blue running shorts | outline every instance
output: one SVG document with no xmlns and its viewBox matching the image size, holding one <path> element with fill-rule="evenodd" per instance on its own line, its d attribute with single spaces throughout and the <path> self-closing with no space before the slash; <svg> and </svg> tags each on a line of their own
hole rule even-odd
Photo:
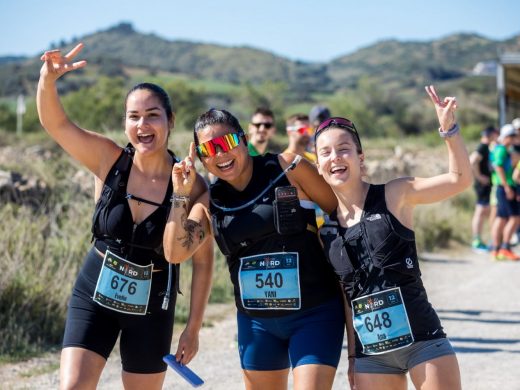
<svg viewBox="0 0 520 390">
<path fill-rule="evenodd" d="M 241 365 L 243 369 L 264 371 L 285 369 L 290 367 L 294 368 L 301 365 L 316 364 L 337 367 L 341 355 L 345 326 L 345 319 L 343 303 L 339 298 L 315 307 L 284 316 L 267 318 L 251 316 L 241 312 L 237 312 L 238 332 L 238 343 Z"/>
</svg>

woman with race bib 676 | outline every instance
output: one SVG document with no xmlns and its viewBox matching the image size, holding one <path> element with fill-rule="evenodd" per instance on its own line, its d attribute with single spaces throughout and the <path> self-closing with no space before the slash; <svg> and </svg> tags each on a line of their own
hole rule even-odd
<svg viewBox="0 0 520 390">
<path fill-rule="evenodd" d="M 174 313 L 178 285 L 176 281 L 178 273 L 165 256 L 162 245 L 165 226 L 174 198 L 172 176 L 172 168 L 177 159 L 168 149 L 168 141 L 175 118 L 168 95 L 160 86 L 149 83 L 138 84 L 129 91 L 124 102 L 124 127 L 129 143 L 125 149 L 104 135 L 83 129 L 69 119 L 62 107 L 56 85 L 57 79 L 66 73 L 86 66 L 86 61 L 72 62 L 84 45 L 79 44 L 64 56 L 57 50 L 44 52 L 37 95 L 37 104 L 40 121 L 51 137 L 72 157 L 96 176 L 96 204 L 92 224 L 93 244 L 86 256 L 69 301 L 60 366 L 60 389 L 95 389 L 107 360 L 119 337 L 122 365 L 122 379 L 125 389 L 161 389 L 167 367 L 161 358 L 169 353 L 173 333 Z M 198 351 L 198 334 L 210 289 L 212 270 L 212 242 L 206 239 L 193 259 L 192 296 L 188 324 L 180 337 L 176 358 L 186 365 Z M 206 187 L 202 178 L 197 176 L 192 195 L 204 192 Z"/>
</svg>

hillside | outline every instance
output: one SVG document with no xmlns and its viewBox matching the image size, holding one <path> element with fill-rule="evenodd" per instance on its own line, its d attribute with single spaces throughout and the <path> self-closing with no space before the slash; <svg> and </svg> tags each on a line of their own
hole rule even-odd
<svg viewBox="0 0 520 390">
<path fill-rule="evenodd" d="M 515 37 L 503 42 L 497 42 L 475 34 L 456 34 L 435 41 L 425 42 L 402 42 L 394 40 L 383 41 L 359 50 L 355 53 L 337 58 L 330 63 L 328 68 L 331 79 L 338 85 L 354 85 L 359 78 L 364 75 L 378 75 L 382 80 L 388 82 L 411 83 L 422 85 L 428 81 L 457 79 L 469 75 L 476 64 L 483 61 L 495 61 L 499 52 L 506 51 L 520 51 L 520 37 Z"/>
<path fill-rule="evenodd" d="M 131 24 L 122 23 L 113 27 L 78 38 L 86 44 L 82 57 L 88 59 L 90 64 L 98 67 L 98 73 L 110 76 L 125 75 L 126 68 L 139 68 L 147 70 L 151 74 L 162 72 L 184 75 L 196 79 L 214 80 L 234 84 L 246 83 L 259 84 L 268 81 L 285 82 L 291 91 L 302 93 L 324 92 L 356 85 L 360 77 L 364 76 L 399 85 L 410 86 L 438 80 L 454 80 L 464 78 L 478 62 L 496 59 L 498 50 L 520 51 L 520 35 L 505 41 L 494 41 L 481 36 L 470 34 L 452 35 L 436 41 L 404 42 L 394 40 L 382 41 L 326 63 L 311 63 L 290 60 L 266 51 L 248 47 L 233 47 L 184 41 L 171 41 L 152 34 L 144 34 L 135 30 Z M 13 96 L 21 92 L 33 93 L 32 86 L 38 75 L 39 59 L 35 58 L 0 57 L 0 96 Z M 69 42 L 69 47 L 78 42 Z M 76 88 L 85 83 L 79 82 Z"/>
</svg>

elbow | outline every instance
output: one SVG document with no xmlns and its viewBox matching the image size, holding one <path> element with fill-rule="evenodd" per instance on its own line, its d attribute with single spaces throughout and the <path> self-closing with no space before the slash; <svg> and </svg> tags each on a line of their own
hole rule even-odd
<svg viewBox="0 0 520 390">
<path fill-rule="evenodd" d="M 171 245 L 170 245 L 165 242 L 163 244 L 164 258 L 165 258 L 167 262 L 174 264 L 178 264 L 182 263 L 185 259 L 178 255 L 180 254 L 178 250 L 174 250 Z"/>
<path fill-rule="evenodd" d="M 168 263 L 174 264 L 178 264 L 182 263 L 182 260 L 180 258 L 176 257 L 169 256 L 165 255 L 165 258 Z"/>
<path fill-rule="evenodd" d="M 188 256 L 184 257 L 183 257 L 169 253 L 167 254 L 165 250 L 164 256 L 167 262 L 171 263 L 172 264 L 180 264 L 189 258 Z"/>
<path fill-rule="evenodd" d="M 455 187 L 456 187 L 457 193 L 465 190 L 473 184 L 473 176 L 471 173 L 465 174 L 452 172 L 452 182 Z"/>
<path fill-rule="evenodd" d="M 460 184 L 462 188 L 462 190 L 464 190 L 471 186 L 473 184 L 474 180 L 474 176 L 470 169 L 466 175 L 462 175 L 460 178 Z"/>
<path fill-rule="evenodd" d="M 163 242 L 163 246 L 164 258 L 170 263 L 175 264 L 179 264 L 184 262 L 192 256 L 193 252 L 192 248 L 187 248 L 183 246 L 173 246 L 165 241 Z"/>
</svg>

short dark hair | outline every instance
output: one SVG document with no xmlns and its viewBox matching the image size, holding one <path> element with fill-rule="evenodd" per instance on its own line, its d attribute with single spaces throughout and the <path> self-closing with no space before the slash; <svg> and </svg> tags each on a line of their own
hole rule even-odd
<svg viewBox="0 0 520 390">
<path fill-rule="evenodd" d="M 305 114 L 301 113 L 297 113 L 290 116 L 286 119 L 286 125 L 289 126 L 293 125 L 295 122 L 300 121 L 309 121 L 309 116 Z"/>
<path fill-rule="evenodd" d="M 153 95 L 157 97 L 161 105 L 165 111 L 167 116 L 168 120 L 173 120 L 173 110 L 171 102 L 169 96 L 164 89 L 157 85 L 152 83 L 144 82 L 136 85 L 129 90 L 125 98 L 124 107 L 126 117 L 127 103 L 128 99 L 130 95 L 134 92 L 138 90 L 146 90 L 150 91 Z"/>
<path fill-rule="evenodd" d="M 494 133 L 498 134 L 499 132 L 497 128 L 491 125 L 489 125 L 481 132 L 481 136 L 484 136 L 489 137 Z"/>
<path fill-rule="evenodd" d="M 273 111 L 266 107 L 258 107 L 254 112 L 252 116 L 252 117 L 258 114 L 270 117 L 274 120 L 275 118 Z"/>
<path fill-rule="evenodd" d="M 316 123 L 320 123 L 327 119 L 331 117 L 331 113 L 327 106 L 317 105 L 312 107 L 309 114 L 310 120 L 313 124 L 313 125 Z"/>
<path fill-rule="evenodd" d="M 198 132 L 204 128 L 208 126 L 218 124 L 225 125 L 229 127 L 241 135 L 244 135 L 244 131 L 241 126 L 237 118 L 227 110 L 222 110 L 211 108 L 211 109 L 200 115 L 197 119 L 194 126 L 194 139 L 195 145 L 199 145 L 198 138 Z"/>
</svg>

